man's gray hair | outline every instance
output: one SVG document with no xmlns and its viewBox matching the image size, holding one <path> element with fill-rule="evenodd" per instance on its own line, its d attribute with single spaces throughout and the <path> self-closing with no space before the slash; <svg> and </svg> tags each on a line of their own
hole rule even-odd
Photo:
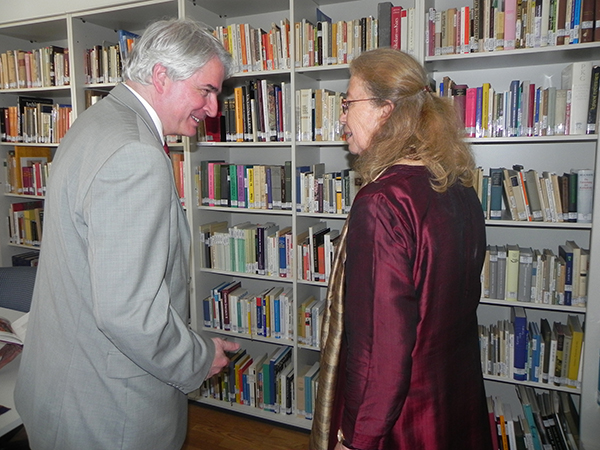
<svg viewBox="0 0 600 450">
<path fill-rule="evenodd" d="M 219 58 L 225 69 L 225 79 L 231 75 L 232 57 L 212 34 L 207 27 L 195 21 L 188 19 L 170 19 L 153 22 L 135 42 L 129 57 L 124 63 L 123 76 L 127 79 L 146 85 L 151 84 L 152 72 L 155 65 L 159 63 L 167 69 L 167 74 L 173 81 L 179 81 L 187 79 L 215 57 Z"/>
</svg>

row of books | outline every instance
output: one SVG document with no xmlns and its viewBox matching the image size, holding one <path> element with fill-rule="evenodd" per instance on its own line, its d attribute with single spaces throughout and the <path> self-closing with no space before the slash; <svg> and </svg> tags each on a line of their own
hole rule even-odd
<svg viewBox="0 0 600 450">
<path fill-rule="evenodd" d="M 52 156 L 51 149 L 47 147 L 37 147 L 15 146 L 13 150 L 8 150 L 4 165 L 5 171 L 5 193 L 24 195 L 44 196 L 46 192 L 46 186 L 51 166 Z"/>
<path fill-rule="evenodd" d="M 319 89 L 305 88 L 296 91 L 296 138 L 298 142 L 315 141 L 340 141 L 344 140 L 343 131 L 339 121 L 341 113 L 341 104 L 344 94 L 326 89 Z"/>
<path fill-rule="evenodd" d="M 71 105 L 56 104 L 50 99 L 26 97 L 19 97 L 19 102 L 17 106 L 0 107 L 0 136 L 2 141 L 7 142 L 40 143 L 59 143 L 69 129 L 73 119 Z"/>
<path fill-rule="evenodd" d="M 0 89 L 13 89 L 32 88 L 70 85 L 69 49 L 56 46 L 47 46 L 41 48 L 27 51 L 21 50 L 8 50 L 0 54 Z"/>
<path fill-rule="evenodd" d="M 204 160 L 195 170 L 195 180 L 198 197 L 198 205 L 256 209 L 292 210 L 292 192 L 291 161 L 287 161 L 282 165 L 267 165 L 235 164 L 222 161 L 212 161 Z M 362 183 L 356 172 L 350 169 L 344 169 L 338 172 L 326 172 L 324 163 L 296 167 L 296 208 L 298 212 L 341 214 L 348 213 L 354 198 Z"/>
<path fill-rule="evenodd" d="M 204 130 L 200 129 L 200 141 L 227 142 L 276 142 L 291 141 L 292 129 L 290 114 L 291 94 L 291 85 L 287 82 L 276 83 L 263 79 L 245 81 L 243 85 L 234 88 L 234 95 L 223 100 L 221 110 L 215 118 L 206 118 Z"/>
<path fill-rule="evenodd" d="M 200 239 L 201 267 L 230 272 L 262 275 L 279 278 L 291 278 L 295 276 L 300 280 L 319 282 L 327 282 L 335 256 L 339 230 L 331 230 L 324 221 L 312 225 L 296 236 L 297 247 L 295 250 L 291 226 L 281 228 L 273 222 L 258 224 L 247 221 L 231 226 L 225 221 L 216 221 L 200 225 Z"/>
<path fill-rule="evenodd" d="M 297 167 L 298 178 L 297 183 L 299 198 L 296 211 L 306 213 L 344 214 L 349 212 L 355 197 L 362 184 L 361 179 L 354 170 L 347 169 L 337 172 L 325 172 L 325 167 L 323 163 L 319 163 L 309 166 L 301 166 Z"/>
<path fill-rule="evenodd" d="M 288 70 L 294 64 L 296 68 L 341 64 L 348 63 L 365 51 L 380 47 L 380 19 L 369 16 L 347 21 L 334 21 L 317 8 L 317 19 L 314 23 L 306 19 L 294 23 L 293 30 L 288 19 L 282 19 L 278 23 L 272 22 L 270 29 L 266 30 L 259 27 L 253 27 L 246 23 L 215 27 L 214 35 L 233 56 L 234 72 L 253 72 L 273 70 Z M 390 37 L 381 42 L 381 46 L 391 46 L 410 52 L 414 52 L 414 40 L 409 37 L 414 32 L 415 8 L 405 9 L 395 6 L 393 20 L 390 12 L 384 19 L 385 33 Z M 291 48 L 291 33 L 294 33 L 295 48 Z M 393 33 L 394 43 L 390 40 Z"/>
<path fill-rule="evenodd" d="M 518 385 L 515 389 L 521 406 L 519 411 L 513 411 L 510 404 L 503 402 L 499 396 L 487 396 L 487 405 L 492 441 L 492 449 L 497 450 L 508 450 L 529 449 L 533 450 L 550 449 L 580 450 L 579 435 L 579 414 L 570 394 L 565 392 L 549 391 L 536 392 L 533 388 L 528 386 Z"/>
<path fill-rule="evenodd" d="M 204 328 L 227 331 L 250 337 L 259 336 L 290 341 L 294 341 L 293 324 L 293 294 L 291 288 L 271 287 L 258 292 L 254 292 L 244 287 L 240 281 L 222 282 L 211 289 L 211 293 L 202 300 Z"/>
<path fill-rule="evenodd" d="M 554 172 L 542 171 L 541 175 L 534 169 L 524 170 L 522 165 L 513 165 L 512 169 L 501 167 L 490 168 L 487 176 L 481 167 L 475 170 L 475 188 L 482 205 L 483 212 L 486 219 L 496 220 L 592 223 L 592 215 L 594 180 L 594 171 L 590 169 L 573 169 L 560 175 Z"/>
<path fill-rule="evenodd" d="M 575 241 L 569 240 L 560 245 L 556 253 L 550 249 L 539 250 L 514 244 L 504 245 L 488 245 L 482 273 L 482 288 L 483 298 L 543 304 L 586 307 L 588 288 L 587 278 L 590 254 L 589 250 L 581 248 Z"/>
<path fill-rule="evenodd" d="M 13 244 L 24 245 L 38 247 L 40 246 L 42 237 L 44 205 L 43 201 L 39 200 L 34 201 L 11 203 L 9 206 L 8 218 L 9 230 L 9 242 Z"/>
<path fill-rule="evenodd" d="M 283 346 L 269 353 L 252 356 L 245 349 L 241 349 L 232 357 L 227 371 L 212 377 L 204 382 L 201 388 L 201 395 L 206 398 L 210 398 L 231 403 L 235 403 L 272 412 L 276 414 L 295 415 L 311 420 L 314 409 L 318 387 L 318 378 L 320 370 L 320 363 L 307 364 L 300 367 L 296 378 L 291 357 L 291 348 Z"/>
<path fill-rule="evenodd" d="M 196 168 L 195 178 L 198 197 L 198 205 L 209 206 L 219 206 L 236 208 L 290 210 L 292 206 L 292 190 L 291 161 L 287 161 L 282 165 L 242 164 L 229 163 L 222 161 L 212 161 L 204 160 Z"/>
<path fill-rule="evenodd" d="M 430 8 L 426 14 L 426 32 L 427 56 L 477 52 L 486 52 L 584 43 L 600 40 L 600 29 L 595 22 L 600 15 L 600 11 L 595 0 L 584 0 L 530 1 L 508 0 L 501 2 L 474 0 L 472 6 L 453 7 L 445 9 Z"/>
<path fill-rule="evenodd" d="M 85 84 L 116 83 L 122 81 L 122 68 L 124 63 L 132 49 L 135 41 L 139 36 L 136 34 L 122 29 L 117 31 L 118 37 L 118 43 L 114 43 L 105 41 L 100 45 L 100 44 L 86 50 L 84 56 L 84 62 Z"/>
<path fill-rule="evenodd" d="M 233 73 L 291 69 L 290 38 L 290 23 L 288 19 L 282 19 L 278 23 L 272 22 L 270 30 L 253 27 L 246 23 L 226 26 L 217 26 L 213 33 L 233 58 Z"/>
<path fill-rule="evenodd" d="M 597 130 L 598 89 L 600 81 L 600 67 L 589 62 L 578 62 L 567 65 L 562 71 L 560 86 L 541 87 L 528 80 L 511 80 L 508 90 L 496 90 L 489 82 L 476 87 L 456 83 L 448 77 L 444 77 L 439 87 L 440 96 L 451 97 L 459 116 L 465 127 L 466 136 L 476 138 L 596 134 Z"/>
<path fill-rule="evenodd" d="M 200 266 L 206 268 L 217 270 L 250 274 L 255 274 L 279 278 L 291 278 L 293 274 L 293 245 L 292 230 L 290 226 L 281 228 L 273 222 L 258 224 L 248 221 L 229 226 L 227 221 L 216 221 L 200 225 Z"/>
<path fill-rule="evenodd" d="M 501 320 L 489 326 L 479 325 L 480 354 L 483 373 L 512 380 L 527 381 L 549 385 L 569 387 L 574 389 L 581 387 L 581 364 L 584 335 L 582 325 L 577 315 L 569 315 L 567 323 L 553 322 L 552 327 L 547 319 L 541 319 L 539 324 L 534 321 L 528 321 L 525 309 L 521 307 L 512 307 L 510 320 Z"/>
<path fill-rule="evenodd" d="M 404 8 L 401 6 L 396 6 L 389 2 L 378 2 L 379 40 L 379 47 L 390 47 L 410 54 L 414 54 L 415 48 L 414 30 L 415 12 L 415 8 Z"/>
</svg>

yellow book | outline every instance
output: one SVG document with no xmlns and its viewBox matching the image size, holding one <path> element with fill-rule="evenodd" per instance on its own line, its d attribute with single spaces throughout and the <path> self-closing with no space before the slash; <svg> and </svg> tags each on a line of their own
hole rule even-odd
<svg viewBox="0 0 600 450">
<path fill-rule="evenodd" d="M 235 118 L 236 140 L 238 142 L 244 142 L 244 125 L 243 104 L 244 100 L 242 86 L 234 87 L 235 109 Z"/>
<path fill-rule="evenodd" d="M 251 166 L 247 168 L 248 191 L 248 208 L 255 208 L 255 203 L 254 205 L 255 200 L 254 189 L 254 168 Z"/>
<path fill-rule="evenodd" d="M 519 259 L 520 253 L 518 245 L 507 245 L 506 275 L 505 292 L 505 300 L 517 300 L 519 276 Z"/>
<path fill-rule="evenodd" d="M 581 356 L 583 347 L 583 330 L 578 316 L 569 314 L 567 324 L 572 333 L 571 350 L 568 363 L 568 369 L 566 382 L 568 387 L 578 388 L 580 383 L 578 382 Z"/>
</svg>

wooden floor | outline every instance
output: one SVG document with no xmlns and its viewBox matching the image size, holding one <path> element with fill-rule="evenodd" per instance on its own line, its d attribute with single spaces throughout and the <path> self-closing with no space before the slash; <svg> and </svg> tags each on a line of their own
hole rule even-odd
<svg viewBox="0 0 600 450">
<path fill-rule="evenodd" d="M 186 441 L 181 450 L 308 450 L 309 435 L 307 431 L 300 430 L 296 428 L 281 427 L 271 422 L 256 420 L 248 416 L 227 412 L 223 410 L 199 405 L 190 401 L 189 410 L 188 431 Z"/>
<path fill-rule="evenodd" d="M 189 402 L 188 434 L 182 450 L 308 450 L 309 432 L 293 428 L 283 427 L 270 422 L 253 419 L 249 416 L 226 412 L 224 410 L 211 407 L 201 406 L 195 402 Z M 23 428 L 15 430 L 15 434 L 8 442 L 0 438 L 0 450 L 22 450 L 29 449 L 26 435 Z"/>
</svg>

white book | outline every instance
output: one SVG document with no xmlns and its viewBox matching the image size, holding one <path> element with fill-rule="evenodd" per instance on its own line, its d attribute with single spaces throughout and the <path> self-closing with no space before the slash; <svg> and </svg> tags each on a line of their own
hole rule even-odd
<svg viewBox="0 0 600 450">
<path fill-rule="evenodd" d="M 568 134 L 573 135 L 586 134 L 590 87 L 591 81 L 591 70 L 592 64 L 589 60 L 584 62 L 577 62 L 570 64 L 561 71 L 561 89 L 570 89 L 571 93 L 570 118 L 568 125 Z"/>
</svg>

